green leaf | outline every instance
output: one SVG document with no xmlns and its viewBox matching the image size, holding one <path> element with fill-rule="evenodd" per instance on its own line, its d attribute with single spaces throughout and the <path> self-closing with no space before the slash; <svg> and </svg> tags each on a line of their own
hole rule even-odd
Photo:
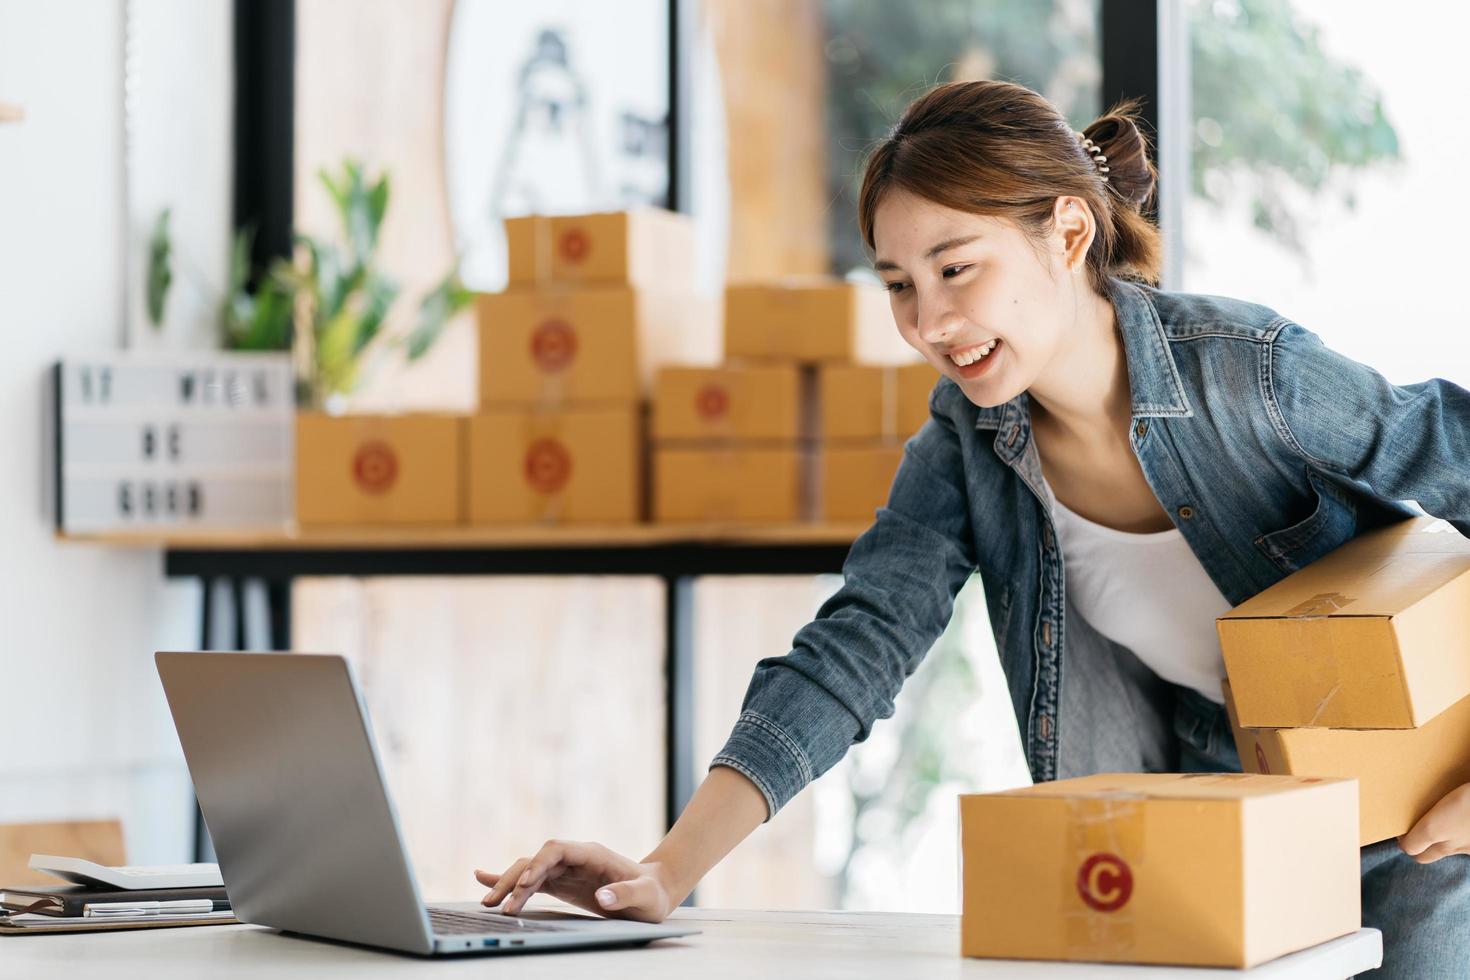
<svg viewBox="0 0 1470 980">
<path fill-rule="evenodd" d="M 150 237 L 145 289 L 147 314 L 150 322 L 156 330 L 162 326 L 167 294 L 172 281 L 170 262 L 171 252 L 169 225 L 171 210 L 166 208 L 159 214 Z"/>
<path fill-rule="evenodd" d="M 460 280 L 456 266 L 421 302 L 419 312 L 419 321 L 406 340 L 407 356 L 410 362 L 415 361 L 427 353 L 438 339 L 449 320 L 473 300 L 473 292 L 465 288 Z"/>
</svg>

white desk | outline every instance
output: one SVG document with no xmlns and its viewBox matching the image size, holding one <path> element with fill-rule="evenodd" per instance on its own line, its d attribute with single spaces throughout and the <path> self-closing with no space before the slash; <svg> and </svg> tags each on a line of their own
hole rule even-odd
<svg viewBox="0 0 1470 980">
<path fill-rule="evenodd" d="M 106 977 L 110 980 L 158 980 L 162 978 L 341 978 L 414 977 L 438 979 L 464 977 L 569 978 L 661 980 L 782 977 L 901 980 L 913 978 L 1075 978 L 1079 980 L 1210 980 L 1222 977 L 1248 977 L 1254 980 L 1326 980 L 1345 977 L 1380 965 L 1381 935 L 1372 929 L 1245 971 L 962 959 L 958 954 L 958 916 L 946 915 L 840 912 L 753 912 L 685 908 L 675 912 L 676 919 L 697 925 L 702 934 L 631 949 L 429 960 L 282 935 L 256 926 L 236 925 L 89 934 L 0 937 L 0 978 Z"/>
</svg>

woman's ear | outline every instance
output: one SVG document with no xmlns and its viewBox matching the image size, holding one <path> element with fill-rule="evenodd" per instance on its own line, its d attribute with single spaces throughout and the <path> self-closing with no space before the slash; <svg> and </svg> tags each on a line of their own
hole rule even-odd
<svg viewBox="0 0 1470 980">
<path fill-rule="evenodd" d="M 1087 255 L 1096 231 L 1096 226 L 1091 210 L 1084 199 L 1074 196 L 1059 196 L 1054 203 L 1053 216 L 1054 233 L 1064 263 L 1069 271 L 1079 271 L 1085 264 Z"/>
</svg>

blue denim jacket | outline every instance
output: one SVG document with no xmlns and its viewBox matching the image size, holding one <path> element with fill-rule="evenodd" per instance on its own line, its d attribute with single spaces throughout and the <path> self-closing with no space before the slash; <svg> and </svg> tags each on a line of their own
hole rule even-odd
<svg viewBox="0 0 1470 980">
<path fill-rule="evenodd" d="M 1395 387 L 1369 368 L 1327 349 L 1316 335 L 1265 307 L 1225 298 L 1165 292 L 1114 279 L 1109 288 L 1124 343 L 1132 400 L 1131 444 L 1153 491 L 1224 596 L 1235 605 L 1366 530 L 1411 515 L 1410 499 L 1470 537 L 1470 392 L 1441 379 Z M 946 626 L 959 588 L 978 570 L 1030 771 L 1037 782 L 1057 778 L 1061 729 L 1084 712 L 1062 709 L 1066 610 L 1063 563 L 1031 433 L 1027 395 L 988 410 L 977 407 L 947 378 L 931 394 L 931 418 L 907 444 L 887 505 L 853 546 L 844 565 L 844 585 L 795 636 L 791 652 L 759 661 L 732 734 L 711 765 L 728 765 L 749 777 L 764 794 L 771 815 L 868 735 L 875 721 L 893 715 L 895 696 Z"/>
</svg>

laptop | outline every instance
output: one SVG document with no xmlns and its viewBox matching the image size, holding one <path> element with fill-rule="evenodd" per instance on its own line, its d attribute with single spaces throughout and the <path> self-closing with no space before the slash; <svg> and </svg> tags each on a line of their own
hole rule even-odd
<svg viewBox="0 0 1470 980">
<path fill-rule="evenodd" d="M 283 653 L 158 652 L 156 663 L 234 913 L 239 920 L 292 933 L 427 956 L 533 952 L 589 947 L 629 946 L 698 933 L 690 928 L 525 909 L 518 917 L 497 913 L 473 902 L 426 905 L 421 899 L 373 738 L 366 709 L 349 663 L 341 656 Z"/>
</svg>

